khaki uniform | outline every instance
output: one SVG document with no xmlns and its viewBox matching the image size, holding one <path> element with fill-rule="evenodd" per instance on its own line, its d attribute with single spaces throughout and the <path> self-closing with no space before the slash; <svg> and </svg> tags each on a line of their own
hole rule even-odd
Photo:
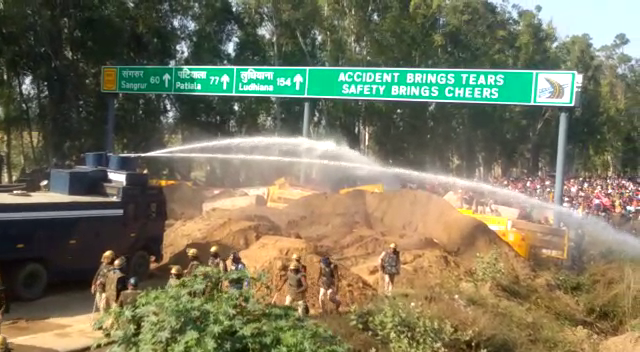
<svg viewBox="0 0 640 352">
<path fill-rule="evenodd" d="M 175 286 L 179 283 L 180 279 L 174 277 L 170 277 L 170 278 L 167 283 L 166 287 L 171 287 Z"/>
<path fill-rule="evenodd" d="M 208 259 L 208 266 L 215 269 L 219 270 L 223 274 L 227 272 L 228 270 L 227 266 L 226 261 L 219 257 L 215 258 L 213 256 Z M 213 282 L 208 284 L 204 294 L 209 294 L 214 291 L 221 292 L 223 285 L 223 281 L 220 276 L 218 283 Z"/>
<path fill-rule="evenodd" d="M 201 264 L 199 260 L 200 259 L 192 259 L 189 264 L 184 274 L 185 278 L 186 277 L 192 276 L 195 271 Z"/>
<path fill-rule="evenodd" d="M 208 262 L 208 266 L 213 268 L 217 268 L 223 272 L 227 272 L 228 271 L 226 263 L 223 259 L 219 257 L 217 258 L 211 257 Z"/>
<path fill-rule="evenodd" d="M 6 314 L 10 312 L 10 303 L 7 297 L 6 290 L 5 286 L 4 286 L 1 277 L 0 280 L 0 321 L 4 314 Z"/>
<path fill-rule="evenodd" d="M 113 270 L 113 265 L 104 263 L 102 263 L 97 271 L 94 276 L 92 283 L 92 287 L 95 287 L 95 300 L 98 306 L 100 312 L 104 312 L 107 306 L 106 299 L 105 291 L 106 287 L 106 280 L 108 273 Z"/>
<path fill-rule="evenodd" d="M 134 290 L 130 289 L 127 290 L 122 292 L 119 297 L 117 302 L 119 307 L 134 305 L 142 291 L 133 289 Z"/>
<path fill-rule="evenodd" d="M 118 300 L 121 293 L 126 290 L 126 282 L 127 278 L 120 270 L 114 269 L 107 275 L 105 291 L 106 299 L 106 309 L 116 306 Z"/>
<path fill-rule="evenodd" d="M 306 274 L 301 272 L 297 274 L 290 271 L 287 276 L 288 284 L 288 294 L 285 300 L 285 305 L 289 306 L 293 303 L 297 304 L 298 313 L 301 317 L 308 314 L 308 307 L 306 303 L 306 299 L 307 287 L 308 289 Z"/>
</svg>

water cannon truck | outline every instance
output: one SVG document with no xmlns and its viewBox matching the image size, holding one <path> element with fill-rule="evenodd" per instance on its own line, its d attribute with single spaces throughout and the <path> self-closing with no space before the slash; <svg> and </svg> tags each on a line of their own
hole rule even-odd
<svg viewBox="0 0 640 352">
<path fill-rule="evenodd" d="M 148 174 L 137 172 L 137 159 L 129 156 L 110 155 L 104 152 L 85 153 L 85 166 L 77 166 L 71 169 L 51 169 L 49 180 L 41 183 L 43 189 L 35 192 L 16 190 L 0 191 L 0 273 L 12 299 L 21 300 L 34 300 L 42 297 L 50 283 L 90 280 L 99 266 L 102 253 L 109 249 L 127 259 L 127 269 L 130 275 L 143 279 L 149 274 L 150 262 L 162 262 L 162 247 L 167 214 L 165 197 L 161 187 L 149 183 Z"/>
</svg>

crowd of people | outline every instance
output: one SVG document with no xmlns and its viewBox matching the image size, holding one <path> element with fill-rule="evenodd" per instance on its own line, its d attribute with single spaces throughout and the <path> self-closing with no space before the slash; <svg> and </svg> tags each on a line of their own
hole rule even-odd
<svg viewBox="0 0 640 352">
<path fill-rule="evenodd" d="M 599 178 L 581 177 L 567 178 L 564 183 L 562 205 L 584 215 L 593 215 L 607 217 L 615 213 L 637 218 L 640 211 L 640 178 L 608 177 Z M 553 194 L 555 185 L 554 179 L 541 177 L 522 177 L 524 178 L 493 179 L 492 184 L 544 201 L 552 202 L 554 198 Z"/>
<path fill-rule="evenodd" d="M 597 216 L 617 227 L 622 224 L 626 226 L 631 222 L 640 222 L 640 177 L 573 177 L 565 179 L 562 198 L 562 206 L 570 209 L 582 216 Z M 471 209 L 479 213 L 493 214 L 495 210 L 494 205 L 502 205 L 520 210 L 520 219 L 551 224 L 551 220 L 547 218 L 533 220 L 531 214 L 533 210 L 532 206 L 507 197 L 503 195 L 480 192 L 476 189 L 466 189 L 455 184 L 430 183 L 423 187 L 428 191 L 443 196 L 453 192 L 455 198 L 459 200 L 458 208 Z M 505 189 L 525 195 L 543 202 L 554 203 L 555 180 L 551 177 L 514 177 L 512 178 L 493 178 L 488 181 L 489 184 L 500 189 Z M 415 184 L 407 183 L 406 188 L 422 188 Z"/>
</svg>

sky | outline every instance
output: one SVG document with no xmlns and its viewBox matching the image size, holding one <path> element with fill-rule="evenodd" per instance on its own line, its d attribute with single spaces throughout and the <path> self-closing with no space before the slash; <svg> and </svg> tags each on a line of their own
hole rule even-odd
<svg viewBox="0 0 640 352">
<path fill-rule="evenodd" d="M 625 52 L 630 55 L 640 58 L 640 0 L 608 0 L 604 1 L 588 0 L 511 0 L 511 3 L 516 3 L 527 9 L 533 9 L 537 4 L 542 7 L 541 17 L 546 21 L 551 20 L 556 28 L 560 37 L 588 33 L 592 38 L 594 45 L 598 47 L 612 42 L 616 34 L 625 33 L 630 41 Z"/>
</svg>

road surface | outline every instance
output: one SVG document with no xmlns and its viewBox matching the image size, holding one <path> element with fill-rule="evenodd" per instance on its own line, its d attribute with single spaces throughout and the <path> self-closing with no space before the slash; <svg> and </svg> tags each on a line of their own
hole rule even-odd
<svg viewBox="0 0 640 352">
<path fill-rule="evenodd" d="M 94 298 L 86 285 L 74 285 L 69 287 L 56 290 L 42 299 L 32 302 L 17 302 L 11 305 L 11 313 L 4 316 L 1 333 L 6 336 L 16 352 L 74 351 L 83 346 L 90 346 L 102 336 L 91 328 L 92 321 L 97 318 L 98 314 L 92 311 Z M 159 279 L 154 279 L 141 284 L 142 288 L 155 287 L 164 284 L 165 280 Z"/>
</svg>

